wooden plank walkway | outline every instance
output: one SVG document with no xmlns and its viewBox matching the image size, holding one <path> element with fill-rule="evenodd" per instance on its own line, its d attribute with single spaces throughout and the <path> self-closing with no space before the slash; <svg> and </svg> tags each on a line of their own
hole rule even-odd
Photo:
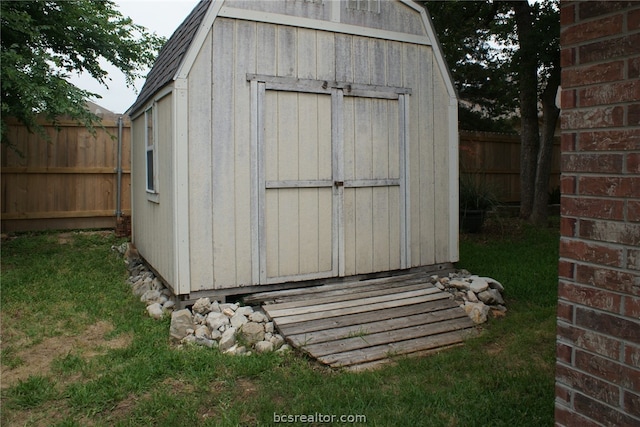
<svg viewBox="0 0 640 427">
<path fill-rule="evenodd" d="M 475 326 L 463 310 L 444 292 L 432 285 L 426 272 L 352 282 L 347 282 L 255 294 L 250 297 L 252 302 L 262 302 L 264 310 L 287 341 L 321 362 L 330 366 L 351 369 L 364 369 L 390 362 L 394 356 L 423 354 L 462 343 L 466 337 L 475 333 Z"/>
</svg>

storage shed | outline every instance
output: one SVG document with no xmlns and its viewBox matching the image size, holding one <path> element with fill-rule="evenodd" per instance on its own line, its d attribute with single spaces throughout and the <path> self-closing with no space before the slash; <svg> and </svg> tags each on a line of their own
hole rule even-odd
<svg viewBox="0 0 640 427">
<path fill-rule="evenodd" d="M 243 1 L 204 0 L 200 2 L 167 42 L 129 114 L 132 118 L 132 239 L 139 252 L 181 299 L 246 293 L 302 281 L 363 275 L 422 267 L 442 267 L 458 260 L 458 146 L 456 94 L 426 10 L 411 1 L 356 0 L 342 1 L 314 0 Z"/>
</svg>

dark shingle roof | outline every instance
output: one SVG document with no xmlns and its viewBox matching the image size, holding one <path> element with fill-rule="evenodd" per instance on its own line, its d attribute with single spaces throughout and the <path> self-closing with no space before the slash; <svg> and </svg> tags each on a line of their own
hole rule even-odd
<svg viewBox="0 0 640 427">
<path fill-rule="evenodd" d="M 158 56 L 152 68 L 147 77 L 138 97 L 133 105 L 129 109 L 129 114 L 133 113 L 140 108 L 158 91 L 172 81 L 178 69 L 187 50 L 192 42 L 199 27 L 203 20 L 212 0 L 201 0 L 198 4 L 176 30 L 160 51 Z"/>
</svg>

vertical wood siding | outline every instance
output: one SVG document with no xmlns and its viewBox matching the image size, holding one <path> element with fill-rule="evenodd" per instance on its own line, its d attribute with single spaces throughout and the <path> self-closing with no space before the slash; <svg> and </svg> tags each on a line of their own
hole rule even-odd
<svg viewBox="0 0 640 427">
<path fill-rule="evenodd" d="M 457 206 L 448 207 L 448 98 L 443 78 L 434 66 L 431 47 L 278 25 L 227 19 L 218 17 L 189 75 L 189 162 L 192 290 L 233 287 L 253 284 L 252 267 L 253 260 L 251 226 L 251 93 L 247 73 L 409 87 L 413 91 L 409 98 L 408 172 L 409 197 L 410 267 L 448 261 L 448 215 L 457 214 Z M 400 167 L 396 149 L 399 122 L 385 117 L 399 117 L 398 101 L 345 98 L 344 122 L 356 125 L 359 137 L 351 142 L 345 134 L 345 145 L 367 142 L 376 146 L 362 151 L 370 167 L 361 171 L 366 176 L 394 177 Z M 347 272 L 366 271 L 368 264 L 398 269 L 400 256 L 394 248 L 401 243 L 387 231 L 394 228 L 400 214 L 394 213 L 399 199 L 397 186 L 345 190 L 345 196 L 354 200 L 345 204 L 346 211 L 355 203 L 369 206 L 381 214 L 370 218 L 370 224 L 363 219 L 359 226 L 372 230 L 370 248 L 385 242 L 383 252 L 354 251 L 353 230 L 344 229 L 353 235 L 344 249 Z M 279 93 L 269 95 L 265 111 L 267 122 L 283 125 L 271 131 L 287 132 L 301 128 L 310 128 L 297 147 L 291 146 L 265 154 L 290 163 L 291 180 L 314 175 L 325 164 L 309 161 L 314 154 L 313 126 L 321 126 L 311 115 L 319 114 L 321 99 L 330 97 Z M 292 190 L 273 190 L 277 200 L 290 197 L 292 205 L 280 201 L 278 206 L 296 206 L 300 209 L 311 210 L 323 203 L 322 189 Z M 315 268 L 316 261 L 292 244 L 291 253 L 273 252 L 286 259 L 304 259 L 288 272 L 293 273 Z M 355 158 L 346 156 L 345 170 L 358 167 Z M 280 259 L 274 262 L 280 275 L 288 267 Z M 306 228 L 304 221 L 321 223 L 319 218 L 304 217 L 298 228 Z M 269 198 L 267 211 L 276 210 L 275 202 Z M 345 212 L 345 218 L 356 213 Z"/>
<path fill-rule="evenodd" d="M 147 260 L 169 284 L 175 283 L 174 241 L 173 216 L 174 201 L 172 145 L 173 127 L 173 102 L 172 95 L 167 95 L 158 101 L 155 106 L 157 117 L 157 139 L 156 144 L 158 164 L 157 168 L 158 178 L 158 204 L 148 200 L 145 185 L 145 161 L 144 134 L 145 130 L 144 115 L 139 116 L 132 121 L 133 140 L 138 145 L 133 148 L 132 166 L 133 182 L 133 210 L 132 217 L 134 233 L 134 243 Z"/>
</svg>

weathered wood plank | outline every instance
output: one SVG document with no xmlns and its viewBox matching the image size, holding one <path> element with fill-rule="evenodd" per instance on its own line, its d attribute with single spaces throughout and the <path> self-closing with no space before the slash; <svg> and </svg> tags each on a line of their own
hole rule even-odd
<svg viewBox="0 0 640 427">
<path fill-rule="evenodd" d="M 319 359 L 325 356 L 338 354 L 360 349 L 365 349 L 380 345 L 390 345 L 393 343 L 433 336 L 440 334 L 473 327 L 471 320 L 466 316 L 426 325 L 420 324 L 406 327 L 396 330 L 392 330 L 352 337 L 320 343 L 300 346 L 304 351 Z"/>
<path fill-rule="evenodd" d="M 279 309 L 274 309 L 269 306 L 269 314 L 272 318 L 279 317 L 283 317 L 297 315 L 303 313 L 310 313 L 328 311 L 345 308 L 359 306 L 366 306 L 380 302 L 406 299 L 424 295 L 429 295 L 443 292 L 434 287 L 429 288 L 425 288 L 409 291 L 393 293 L 386 293 L 382 295 L 343 301 L 320 304 L 315 304 L 315 301 L 310 301 L 310 304 L 302 307 L 295 307 Z"/>
<path fill-rule="evenodd" d="M 283 325 L 278 325 L 278 329 L 286 336 L 292 336 L 297 334 L 312 333 L 316 331 L 321 331 L 333 328 L 338 328 L 368 323 L 400 317 L 411 316 L 417 314 L 442 310 L 457 307 L 456 303 L 449 299 L 438 300 L 421 303 L 353 314 L 310 321 Z"/>
<path fill-rule="evenodd" d="M 471 333 L 467 330 L 457 330 L 433 336 L 422 337 L 400 342 L 385 344 L 377 346 L 354 350 L 347 352 L 327 355 L 320 358 L 318 360 L 333 367 L 340 367 L 364 363 L 410 353 L 456 344 L 462 342 L 467 335 Z"/>
<path fill-rule="evenodd" d="M 459 307 L 447 308 L 449 309 L 420 313 L 408 316 L 393 317 L 390 319 L 373 321 L 368 323 L 364 322 L 349 326 L 316 331 L 311 333 L 287 334 L 287 339 L 296 346 L 309 345 L 306 349 L 314 354 L 313 346 L 320 343 L 331 342 L 351 338 L 361 337 L 367 342 L 371 342 L 368 338 L 370 335 L 383 332 L 392 331 L 412 326 L 427 325 L 438 322 L 461 318 L 465 318 L 468 326 L 472 326 L 471 320 L 466 315 Z M 430 334 L 436 333 L 430 329 Z"/>
<path fill-rule="evenodd" d="M 382 288 L 375 287 L 357 288 L 363 290 L 358 292 L 348 292 L 348 290 L 338 290 L 330 292 L 330 295 L 322 294 L 312 299 L 299 299 L 275 305 L 270 305 L 270 310 L 278 310 L 299 307 L 305 307 L 312 303 L 315 305 L 359 299 L 375 296 L 387 295 L 399 292 L 402 292 L 425 289 L 429 286 L 423 283 L 407 285 L 401 282 L 399 283 L 391 284 Z"/>
<path fill-rule="evenodd" d="M 393 276 L 367 280 L 339 282 L 291 289 L 270 291 L 253 294 L 244 298 L 244 303 L 260 303 L 264 302 L 270 305 L 298 300 L 303 300 L 330 295 L 334 292 L 342 293 L 343 292 L 361 292 L 360 288 L 378 286 L 383 286 L 387 284 L 400 283 L 427 283 L 428 279 L 419 274 L 410 274 L 412 275 Z"/>
<path fill-rule="evenodd" d="M 340 308 L 331 310 L 293 315 L 276 319 L 268 312 L 268 306 L 265 307 L 265 310 L 274 321 L 277 326 L 305 321 L 321 319 L 328 317 L 333 317 L 376 310 L 381 309 L 432 301 L 440 299 L 449 299 L 448 294 L 440 293 L 421 295 L 414 297 L 398 300 L 386 301 L 365 306 L 361 305 L 353 307 Z"/>
</svg>

